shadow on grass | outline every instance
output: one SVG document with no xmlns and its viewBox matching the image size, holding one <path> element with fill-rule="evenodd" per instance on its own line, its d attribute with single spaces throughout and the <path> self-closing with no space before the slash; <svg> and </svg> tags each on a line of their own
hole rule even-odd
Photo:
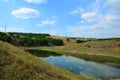
<svg viewBox="0 0 120 80">
<path fill-rule="evenodd" d="M 30 53 L 39 57 L 43 57 L 56 56 L 62 56 L 62 54 L 59 54 L 55 52 L 51 51 L 40 50 L 34 49 L 27 49 L 26 51 Z"/>
</svg>

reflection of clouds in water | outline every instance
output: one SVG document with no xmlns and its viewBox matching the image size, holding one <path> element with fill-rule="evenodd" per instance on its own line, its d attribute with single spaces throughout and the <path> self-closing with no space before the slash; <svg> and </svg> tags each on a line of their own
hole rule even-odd
<svg viewBox="0 0 120 80">
<path fill-rule="evenodd" d="M 81 70 L 83 70 L 85 68 L 81 66 L 77 67 Z"/>
<path fill-rule="evenodd" d="M 97 65 L 92 65 L 96 67 L 96 68 L 91 69 L 93 68 L 87 68 L 80 72 L 80 75 L 85 76 L 86 77 L 87 76 L 92 77 L 105 78 L 109 78 L 107 77 L 111 78 L 115 77 L 119 77 L 120 75 L 117 74 L 120 74 L 120 70 L 118 69 L 117 71 L 115 68 L 108 66 L 99 64 Z"/>
<path fill-rule="evenodd" d="M 87 62 L 81 59 L 79 59 L 69 56 L 68 55 L 66 59 L 64 59 L 64 64 L 71 66 L 73 66 L 69 69 L 75 71 L 76 71 L 77 68 L 77 70 L 80 74 L 81 75 L 89 77 L 101 77 L 99 78 L 105 77 L 105 78 L 109 77 L 113 76 L 112 77 L 117 75 L 120 74 L 120 70 L 118 71 L 116 71 L 116 67 L 114 70 L 114 67 L 111 67 L 104 64 L 101 64 L 93 62 Z"/>
<path fill-rule="evenodd" d="M 81 65 L 83 62 L 83 64 L 87 62 L 81 59 L 75 58 L 76 57 L 67 56 L 67 59 L 65 59 L 65 62 L 68 62 L 78 64 L 78 61 Z"/>
<path fill-rule="evenodd" d="M 65 59 L 65 62 L 72 63 L 76 65 L 88 67 L 90 68 L 90 67 L 94 68 L 92 67 L 96 68 L 94 66 L 98 65 L 98 63 L 88 61 L 82 60 L 82 59 L 69 56 L 69 58 Z"/>
<path fill-rule="evenodd" d="M 80 75 L 86 77 L 95 77 L 95 74 L 94 76 L 95 72 L 93 70 L 89 69 L 85 69 L 84 71 L 80 72 Z"/>
<path fill-rule="evenodd" d="M 120 69 L 118 68 L 112 67 L 105 64 L 96 63 L 96 62 L 87 61 L 87 62 L 84 60 L 77 58 L 69 56 L 62 55 L 64 56 L 58 56 L 60 57 L 55 56 L 51 56 L 47 58 L 43 59 L 46 61 L 62 68 L 70 71 L 74 73 L 79 74 L 86 77 L 90 77 L 101 78 L 109 78 L 120 77 Z"/>
<path fill-rule="evenodd" d="M 104 77 L 111 77 L 112 79 L 112 76 L 116 76 L 120 76 L 120 71 L 120 70 L 110 66 L 104 65 L 100 66 L 97 66 L 97 70 L 98 69 L 100 73 L 104 75 Z M 118 75 L 118 74 L 119 74 L 119 75 Z"/>
</svg>

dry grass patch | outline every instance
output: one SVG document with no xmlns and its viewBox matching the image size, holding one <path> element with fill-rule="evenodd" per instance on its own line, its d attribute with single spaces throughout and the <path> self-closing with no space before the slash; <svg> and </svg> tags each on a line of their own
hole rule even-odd
<svg viewBox="0 0 120 80">
<path fill-rule="evenodd" d="M 43 61 L 39 59 L 38 58 L 38 57 L 32 55 L 22 50 L 7 43 L 1 42 L 0 40 L 0 80 L 89 80 L 87 79 L 86 79 L 71 73 L 58 68 Z"/>
</svg>

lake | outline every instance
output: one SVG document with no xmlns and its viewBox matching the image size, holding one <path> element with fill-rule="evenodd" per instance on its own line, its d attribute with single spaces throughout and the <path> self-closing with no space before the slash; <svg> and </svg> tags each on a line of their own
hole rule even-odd
<svg viewBox="0 0 120 80">
<path fill-rule="evenodd" d="M 63 55 L 59 54 L 57 54 L 53 52 L 41 51 L 43 52 L 35 51 L 34 53 L 34 51 L 31 53 L 36 55 L 40 57 L 39 58 L 49 63 L 61 68 L 69 71 L 79 75 L 81 76 L 95 78 L 107 79 L 112 78 L 120 78 L 120 64 L 116 63 L 107 62 L 103 63 L 99 63 L 92 61 L 87 61 L 83 59 L 78 58 L 70 56 Z"/>
</svg>

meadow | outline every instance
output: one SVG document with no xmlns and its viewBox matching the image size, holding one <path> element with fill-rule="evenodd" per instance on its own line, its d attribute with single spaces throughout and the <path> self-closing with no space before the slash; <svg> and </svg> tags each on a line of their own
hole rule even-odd
<svg viewBox="0 0 120 80">
<path fill-rule="evenodd" d="M 28 52 L 26 52 L 27 49 L 31 50 L 42 51 L 41 54 L 44 55 L 44 53 L 49 53 L 53 54 L 56 53 L 59 55 L 67 55 L 72 56 L 83 59 L 87 61 L 92 61 L 96 62 L 103 63 L 107 62 L 120 64 L 120 38 L 109 38 L 105 39 L 85 38 L 77 38 L 65 37 L 55 36 L 51 36 L 48 34 L 21 33 L 4 33 L 0 32 L 0 40 L 0 80 L 44 80 L 90 80 L 90 79 L 82 77 L 66 71 L 48 63 L 40 59 L 38 59 L 38 57 L 33 55 Z M 75 41 L 80 40 L 77 42 Z"/>
<path fill-rule="evenodd" d="M 0 80 L 91 80 L 89 79 L 88 79 L 78 76 L 74 74 L 61 69 L 54 66 L 42 60 L 38 59 L 39 58 L 35 56 L 30 54 L 31 53 L 26 52 L 23 50 L 7 43 L 5 42 L 0 41 Z"/>
</svg>

